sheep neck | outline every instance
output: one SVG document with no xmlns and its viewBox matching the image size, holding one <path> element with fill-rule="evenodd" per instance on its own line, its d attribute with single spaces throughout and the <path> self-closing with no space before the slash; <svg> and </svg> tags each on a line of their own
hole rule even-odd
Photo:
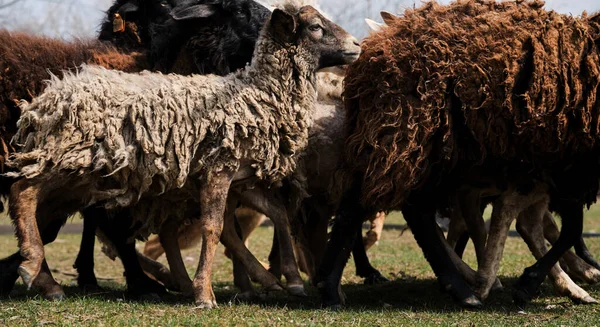
<svg viewBox="0 0 600 327">
<path fill-rule="evenodd" d="M 268 37 L 264 37 L 257 42 L 251 65 L 241 72 L 239 77 L 260 90 L 269 98 L 274 98 L 279 103 L 278 108 L 273 114 L 281 117 L 280 136 L 284 139 L 290 138 L 290 147 L 286 150 L 292 153 L 299 153 L 306 145 L 308 141 L 308 128 L 311 123 L 317 96 L 316 87 L 316 76 L 315 72 L 317 64 L 310 61 L 311 55 L 300 47 L 296 46 L 290 46 L 286 47 L 272 40 Z"/>
</svg>

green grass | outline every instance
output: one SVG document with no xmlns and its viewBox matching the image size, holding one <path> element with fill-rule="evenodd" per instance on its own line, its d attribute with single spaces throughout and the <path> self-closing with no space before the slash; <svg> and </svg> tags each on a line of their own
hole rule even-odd
<svg viewBox="0 0 600 327">
<path fill-rule="evenodd" d="M 235 301 L 236 290 L 232 283 L 231 263 L 223 254 L 223 248 L 219 247 L 214 267 L 213 284 L 220 308 L 208 311 L 194 309 L 193 301 L 174 294 L 168 294 L 160 304 L 143 303 L 130 300 L 124 292 L 124 281 L 121 264 L 110 260 L 101 253 L 100 246 L 96 248 L 96 272 L 105 291 L 97 294 L 83 294 L 75 287 L 73 262 L 78 250 L 80 235 L 59 235 L 55 242 L 46 247 L 46 254 L 55 278 L 64 285 L 68 300 L 59 303 L 43 300 L 32 290 L 27 292 L 20 281 L 10 298 L 0 299 L 0 326 L 79 326 L 191 326 L 401 326 L 406 325 L 499 326 L 508 325 L 531 326 L 589 326 L 600 325 L 600 306 L 580 306 L 572 304 L 567 298 L 557 296 L 546 282 L 542 287 L 541 294 L 524 312 L 519 312 L 511 302 L 511 286 L 524 268 L 535 261 L 522 240 L 515 237 L 509 237 L 500 271 L 500 277 L 506 288 L 504 292 L 492 293 L 484 309 L 477 311 L 465 310 L 454 304 L 449 296 L 441 292 L 432 272 L 409 231 L 401 235 L 398 229 L 386 229 L 378 245 L 368 251 L 372 263 L 394 282 L 385 285 L 365 286 L 354 274 L 354 267 L 351 260 L 345 271 L 343 282 L 348 301 L 344 310 L 336 312 L 320 309 L 319 297 L 315 289 L 307 285 L 309 298 L 288 297 L 284 292 L 266 294 L 264 301 L 244 305 Z M 273 231 L 272 227 L 261 227 L 251 236 L 250 249 L 261 260 L 266 261 Z M 600 205 L 587 212 L 585 228 L 589 233 L 600 230 Z M 13 235 L 0 235 L 0 257 L 5 257 L 17 249 Z M 197 262 L 198 250 L 182 252 L 189 272 L 193 274 Z M 600 238 L 586 238 L 592 252 L 600 255 Z M 475 266 L 474 252 L 470 243 L 465 255 L 466 262 Z M 582 285 L 593 296 L 600 297 L 600 287 L 595 285 Z M 389 224 L 403 224 L 402 216 L 394 214 L 385 222 Z"/>
</svg>

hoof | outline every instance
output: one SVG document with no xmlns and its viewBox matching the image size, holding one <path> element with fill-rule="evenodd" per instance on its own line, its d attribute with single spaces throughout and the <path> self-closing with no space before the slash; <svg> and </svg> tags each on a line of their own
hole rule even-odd
<svg viewBox="0 0 600 327">
<path fill-rule="evenodd" d="M 282 291 L 284 288 L 280 285 L 277 283 L 275 284 L 274 284 L 265 288 L 265 291 L 270 292 Z"/>
<path fill-rule="evenodd" d="M 265 296 L 254 291 L 247 291 L 245 292 L 239 293 L 235 295 L 234 300 L 236 300 L 242 302 L 250 302 L 258 300 L 264 300 Z"/>
<path fill-rule="evenodd" d="M 45 294 L 44 297 L 46 299 L 52 301 L 62 301 L 66 299 L 64 292 L 60 291 L 61 292 L 57 292 L 49 294 Z"/>
<path fill-rule="evenodd" d="M 24 266 L 20 265 L 17 270 L 18 274 L 22 277 L 24 284 L 26 285 L 28 290 L 31 289 L 33 282 L 37 276 L 37 274 L 34 275 L 29 272 Z"/>
<path fill-rule="evenodd" d="M 341 311 L 342 307 L 342 305 L 340 304 L 334 304 L 336 305 L 327 306 L 327 308 L 331 311 L 336 312 Z"/>
<path fill-rule="evenodd" d="M 287 288 L 288 293 L 294 296 L 305 297 L 307 296 L 307 293 L 305 292 L 304 285 L 288 285 Z"/>
<path fill-rule="evenodd" d="M 516 306 L 520 309 L 524 310 L 529 302 L 533 299 L 532 298 L 527 292 L 520 290 L 516 290 L 513 294 L 513 301 Z"/>
<path fill-rule="evenodd" d="M 364 280 L 364 284 L 367 285 L 373 285 L 386 283 L 391 281 L 390 280 L 382 275 L 381 273 L 377 271 L 378 272 L 373 273 Z"/>
<path fill-rule="evenodd" d="M 499 279 L 496 279 L 490 291 L 493 292 L 500 292 L 504 291 L 504 287 L 502 283 L 501 283 Z"/>
<path fill-rule="evenodd" d="M 571 300 L 576 304 L 597 304 L 598 302 L 598 300 L 588 295 L 582 299 L 574 298 Z"/>
<path fill-rule="evenodd" d="M 139 301 L 150 303 L 160 303 L 162 302 L 162 298 L 158 294 L 154 293 L 145 293 L 147 294 L 143 294 L 138 297 Z"/>
<path fill-rule="evenodd" d="M 483 306 L 483 304 L 475 295 L 468 297 L 460 301 L 461 306 L 465 308 L 478 309 L 482 308 Z"/>
<path fill-rule="evenodd" d="M 211 309 L 216 308 L 218 307 L 216 303 L 216 301 L 198 301 L 200 302 L 196 302 L 196 307 L 193 309 Z"/>
</svg>

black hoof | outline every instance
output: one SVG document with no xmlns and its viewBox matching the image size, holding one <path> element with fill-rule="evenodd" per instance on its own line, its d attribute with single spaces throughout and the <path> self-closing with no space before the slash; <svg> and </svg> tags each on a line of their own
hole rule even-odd
<svg viewBox="0 0 600 327">
<path fill-rule="evenodd" d="M 51 301 L 62 301 L 66 299 L 66 294 L 65 296 L 64 292 L 54 292 L 56 293 L 48 294 L 44 295 L 44 298 Z"/>
<path fill-rule="evenodd" d="M 523 274 L 520 277 L 515 287 L 515 291 L 513 294 L 513 301 L 519 308 L 524 309 L 529 302 L 538 294 L 539 288 L 546 276 L 542 276 L 533 268 L 530 267 L 525 269 Z"/>
<path fill-rule="evenodd" d="M 128 292 L 131 296 L 135 298 L 142 299 L 146 298 L 151 301 L 155 301 L 152 299 L 158 297 L 160 301 L 160 295 L 167 294 L 166 288 L 161 284 L 147 277 L 146 277 L 131 283 L 128 281 Z"/>
<path fill-rule="evenodd" d="M 162 301 L 161 296 L 155 293 L 144 293 L 146 294 L 139 295 L 137 298 L 138 300 L 142 302 L 153 303 L 161 303 Z"/>
<path fill-rule="evenodd" d="M 10 257 L 0 262 L 0 296 L 8 296 L 11 292 L 16 282 L 19 277 L 17 271 L 20 261 L 9 261 Z"/>
<path fill-rule="evenodd" d="M 373 285 L 386 283 L 391 281 L 390 280 L 382 275 L 378 270 L 370 275 L 366 278 L 365 277 L 364 284 L 367 285 Z"/>
<path fill-rule="evenodd" d="M 317 286 L 321 294 L 322 300 L 322 306 L 327 308 L 342 307 L 342 302 L 338 292 L 338 285 L 331 285 L 334 283 L 329 283 L 325 281 L 317 283 Z"/>
<path fill-rule="evenodd" d="M 81 274 L 81 272 L 78 276 L 77 281 L 78 287 L 83 290 L 87 292 L 90 292 L 101 291 L 102 289 L 98 284 L 97 280 L 94 273 L 88 274 Z"/>
<path fill-rule="evenodd" d="M 465 308 L 475 309 L 479 309 L 483 307 L 483 303 L 474 295 L 469 297 L 468 297 L 460 301 L 461 306 Z"/>
<path fill-rule="evenodd" d="M 529 294 L 524 291 L 520 290 L 516 290 L 513 294 L 513 301 L 514 303 L 519 309 L 524 310 L 529 302 L 531 302 L 532 298 Z"/>
</svg>

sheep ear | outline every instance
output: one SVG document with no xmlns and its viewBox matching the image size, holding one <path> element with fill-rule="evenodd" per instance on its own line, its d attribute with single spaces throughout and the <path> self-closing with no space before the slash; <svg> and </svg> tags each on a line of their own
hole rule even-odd
<svg viewBox="0 0 600 327">
<path fill-rule="evenodd" d="M 127 2 L 120 7 L 119 8 L 117 12 L 122 15 L 125 14 L 139 11 L 139 6 L 136 4 L 130 1 L 128 2 Z"/>
<path fill-rule="evenodd" d="M 379 23 L 372 20 L 368 18 L 365 18 L 365 21 L 371 30 L 377 32 L 381 30 L 384 26 L 384 24 Z"/>
<path fill-rule="evenodd" d="M 390 24 L 399 17 L 389 12 L 385 11 L 381 11 L 380 14 L 385 24 L 389 25 Z"/>
<path fill-rule="evenodd" d="M 284 11 L 276 8 L 271 14 L 270 23 L 270 31 L 274 38 L 279 41 L 286 43 L 290 42 L 293 40 L 297 30 L 298 24 L 295 16 L 291 15 Z"/>
<path fill-rule="evenodd" d="M 206 4 L 198 4 L 200 5 L 195 5 L 187 7 L 174 7 L 170 14 L 176 20 L 184 20 L 200 18 L 207 18 L 213 15 L 218 11 L 216 5 Z"/>
</svg>

